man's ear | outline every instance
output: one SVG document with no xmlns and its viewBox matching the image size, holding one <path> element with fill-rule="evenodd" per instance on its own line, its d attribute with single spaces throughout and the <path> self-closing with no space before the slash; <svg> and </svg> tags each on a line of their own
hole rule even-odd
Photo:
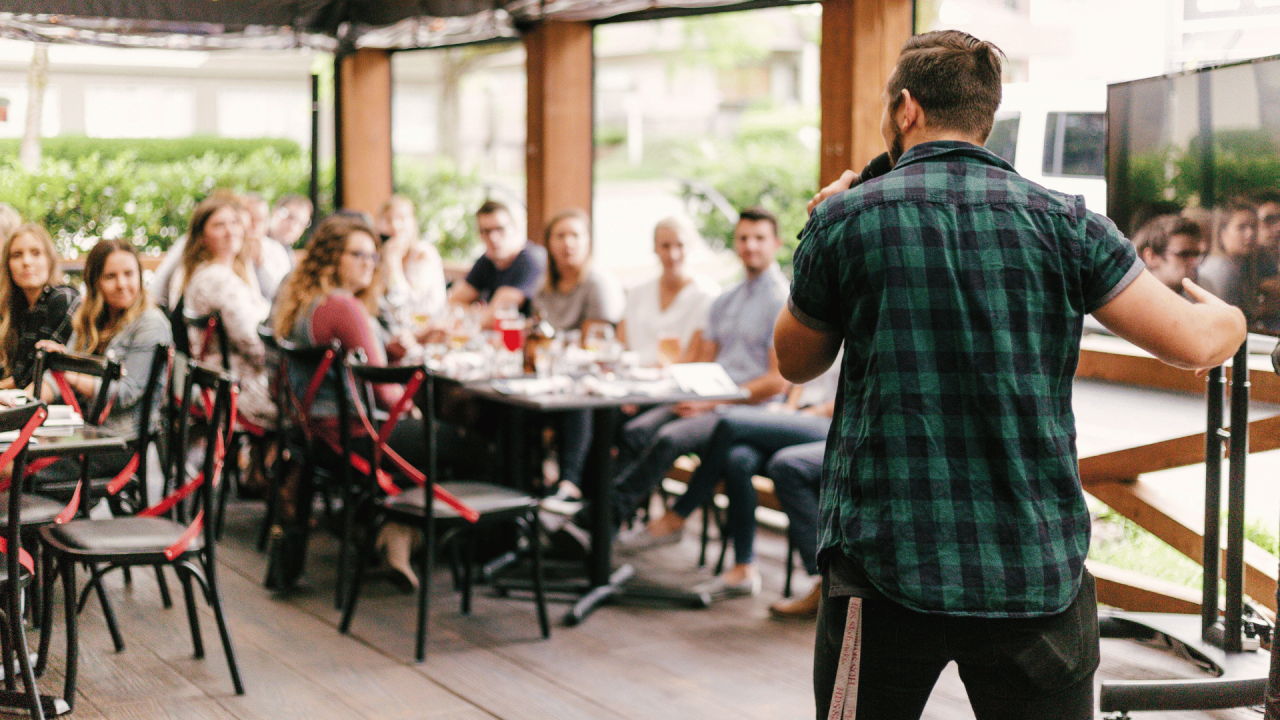
<svg viewBox="0 0 1280 720">
<path fill-rule="evenodd" d="M 910 91 L 904 88 L 901 92 L 902 93 L 898 111 L 895 115 L 895 119 L 900 129 L 904 134 L 914 127 L 922 127 L 926 124 L 923 110 L 918 101 L 911 95 Z"/>
</svg>

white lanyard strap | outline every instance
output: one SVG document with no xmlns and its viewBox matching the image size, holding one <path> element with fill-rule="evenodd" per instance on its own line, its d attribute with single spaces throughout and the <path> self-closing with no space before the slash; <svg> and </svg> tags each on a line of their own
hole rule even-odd
<svg viewBox="0 0 1280 720">
<path fill-rule="evenodd" d="M 850 597 L 843 639 L 828 716 L 828 720 L 853 720 L 856 716 L 862 634 L 862 598 Z"/>
</svg>

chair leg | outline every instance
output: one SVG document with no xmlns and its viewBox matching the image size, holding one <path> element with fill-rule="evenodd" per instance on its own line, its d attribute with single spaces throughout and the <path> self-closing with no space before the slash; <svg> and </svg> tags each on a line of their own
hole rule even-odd
<svg viewBox="0 0 1280 720">
<path fill-rule="evenodd" d="M 430 521 L 424 521 L 421 527 L 424 541 L 418 564 L 419 583 L 417 603 L 417 624 L 415 646 L 415 660 L 422 663 L 425 659 L 429 626 L 429 599 L 431 576 L 433 569 L 435 546 L 434 529 Z"/>
<path fill-rule="evenodd" d="M 353 575 L 349 584 L 342 607 L 343 613 L 339 628 L 340 633 L 344 634 L 348 632 L 362 584 L 368 558 L 373 549 L 367 536 L 364 544 L 356 549 L 355 566 L 350 571 Z M 341 597 L 341 587 L 339 591 Z"/>
<path fill-rule="evenodd" d="M 465 544 L 465 555 L 463 567 L 463 582 L 461 600 L 461 613 L 468 616 L 471 611 L 472 588 L 473 582 L 474 548 L 474 533 L 468 530 L 462 538 Z"/>
<path fill-rule="evenodd" d="M 705 567 L 707 563 L 707 553 L 709 542 L 710 519 L 715 507 L 713 502 L 707 504 L 702 507 L 700 552 L 697 563 L 697 567 Z"/>
<path fill-rule="evenodd" d="M 9 618 L 8 596 L 16 593 L 8 591 L 5 595 L 5 609 L 0 624 L 0 665 L 3 669 L 3 686 L 5 690 L 11 693 L 16 691 L 17 679 L 12 670 L 14 666 L 13 625 Z"/>
<path fill-rule="evenodd" d="M 62 561 L 62 573 L 65 608 L 66 638 L 66 656 L 63 697 L 69 707 L 74 708 L 76 683 L 78 666 L 78 619 L 75 574 L 75 562 L 67 558 Z"/>
<path fill-rule="evenodd" d="M 721 544 L 720 553 L 713 573 L 718 576 L 723 572 L 727 555 L 728 548 L 730 543 L 729 534 L 727 530 L 727 519 L 723 518 L 718 508 L 716 508 L 716 518 Z"/>
<path fill-rule="evenodd" d="M 184 596 L 193 644 L 193 658 L 202 659 L 205 655 L 202 636 L 192 586 L 192 578 L 190 569 L 175 565 L 175 571 L 178 575 L 183 587 Z"/>
<path fill-rule="evenodd" d="M 52 601 L 54 580 L 57 560 L 52 552 L 46 549 L 43 553 L 44 561 L 41 574 L 42 589 L 41 593 L 40 626 L 40 636 L 37 665 L 35 671 L 37 675 L 42 675 L 46 667 L 51 641 L 52 627 Z"/>
<path fill-rule="evenodd" d="M 166 609 L 172 608 L 173 604 L 166 577 L 163 571 L 163 565 L 155 565 L 154 568 L 158 587 L 162 601 L 162 605 Z"/>
<path fill-rule="evenodd" d="M 105 592 L 96 564 L 89 563 L 90 581 L 93 585 L 100 602 L 105 621 L 112 638 L 116 652 L 123 652 L 126 647 L 110 602 Z"/>
<path fill-rule="evenodd" d="M 785 569 L 785 577 L 783 593 L 783 598 L 790 598 L 792 595 L 792 582 L 794 571 L 794 564 L 796 547 L 789 527 L 787 532 L 788 542 Z"/>
<path fill-rule="evenodd" d="M 550 638 L 550 627 L 546 607 L 542 561 L 541 535 L 540 524 L 536 509 L 531 512 L 526 521 L 528 538 L 532 553 L 533 586 L 537 613 L 542 638 L 546 639 Z"/>
<path fill-rule="evenodd" d="M 24 629 L 20 600 L 22 595 L 15 581 L 10 587 L 8 594 L 8 625 L 12 630 L 11 647 L 17 653 L 18 665 L 30 704 L 31 717 L 37 720 L 43 720 L 44 715 L 40 700 L 40 696 L 34 672 L 30 662 L 29 651 Z M 13 667 L 6 659 L 6 681 L 13 676 Z"/>
<path fill-rule="evenodd" d="M 216 579 L 214 563 L 202 559 L 207 583 L 206 592 L 206 600 L 214 612 L 229 671 L 231 675 L 233 686 L 237 695 L 245 695 L 245 690 L 238 667 L 238 663 L 225 617 L 225 611 L 220 592 Z"/>
</svg>

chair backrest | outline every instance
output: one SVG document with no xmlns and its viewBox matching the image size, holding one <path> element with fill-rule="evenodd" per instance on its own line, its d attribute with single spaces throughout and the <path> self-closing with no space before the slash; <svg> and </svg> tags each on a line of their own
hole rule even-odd
<svg viewBox="0 0 1280 720">
<path fill-rule="evenodd" d="M 218 368 L 192 361 L 186 368 L 179 421 L 177 458 L 173 466 L 179 487 L 154 507 L 143 510 L 143 514 L 158 515 L 175 509 L 180 520 L 187 518 L 185 499 L 195 493 L 197 499 L 192 504 L 197 513 L 202 513 L 205 541 L 210 545 L 214 542 L 212 516 L 212 495 L 220 481 L 234 422 L 236 388 L 233 380 L 228 373 Z M 200 431 L 203 436 L 205 450 L 202 471 L 197 477 L 189 480 L 184 476 L 185 454 L 182 450 L 191 446 L 193 423 L 204 410 L 193 412 L 198 406 L 207 409 L 208 415 L 201 419 Z"/>
<path fill-rule="evenodd" d="M 139 402 L 136 448 L 139 462 L 136 476 L 140 482 L 142 498 L 146 496 L 145 492 L 148 469 L 148 449 L 152 444 L 156 444 L 164 434 L 161 430 L 163 422 L 156 424 L 155 417 L 157 408 L 162 408 L 170 393 L 166 392 L 172 369 L 175 352 L 172 346 L 158 343 L 155 348 L 151 364 L 148 371 L 147 385 Z M 168 473 L 164 455 L 161 455 L 161 470 L 167 477 Z M 168 418 L 167 414 L 161 412 L 161 418 Z"/>
<path fill-rule="evenodd" d="M 278 406 L 303 428 L 310 422 L 312 405 L 322 386 L 330 387 L 335 391 L 339 417 L 346 416 L 348 400 L 346 384 L 337 381 L 345 375 L 345 356 L 340 343 L 336 339 L 328 346 L 305 346 L 275 336 L 272 341 L 279 350 L 281 361 L 281 371 L 283 382 L 281 388 L 282 399 Z M 299 384 L 304 377 L 307 383 Z"/>
<path fill-rule="evenodd" d="M 87 424 L 99 424 L 105 418 L 113 392 L 113 384 L 122 374 L 120 363 L 112 355 L 100 356 L 68 351 L 61 352 L 42 350 L 37 350 L 34 362 L 34 394 L 38 398 L 42 395 L 44 371 L 52 373 L 64 401 L 79 411 Z M 59 379 L 67 371 L 95 376 L 101 379 L 99 390 L 90 408 L 82 409 L 67 385 Z"/>
<path fill-rule="evenodd" d="M 222 369 L 230 370 L 230 349 L 229 340 L 219 311 L 215 310 L 205 315 L 195 315 L 183 307 L 182 319 L 187 328 L 193 328 L 202 333 L 201 338 L 196 345 L 189 348 L 189 353 L 196 361 L 204 361 L 207 357 L 210 349 L 210 343 L 216 342 L 216 346 L 220 354 Z"/>
<path fill-rule="evenodd" d="M 0 411 L 0 433 L 17 433 L 17 438 L 7 442 L 0 453 L 0 467 L 12 462 L 11 478 L 22 478 L 26 467 L 25 461 L 30 437 L 47 416 L 47 406 L 41 402 L 35 402 Z M 8 523 L 4 529 L 3 542 L 0 552 L 5 552 L 8 577 L 15 578 L 19 576 L 20 563 L 30 571 L 35 572 L 31 557 L 21 549 L 21 531 L 20 512 L 24 482 L 6 482 L 8 493 Z"/>
</svg>

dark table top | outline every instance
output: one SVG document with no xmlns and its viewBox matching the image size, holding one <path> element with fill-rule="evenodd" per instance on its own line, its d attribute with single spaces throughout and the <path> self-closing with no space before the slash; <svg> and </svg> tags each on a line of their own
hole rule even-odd
<svg viewBox="0 0 1280 720">
<path fill-rule="evenodd" d="M 597 395 L 571 392 L 542 394 L 505 393 L 495 388 L 492 381 L 485 380 L 460 383 L 468 392 L 491 401 L 535 411 L 561 411 L 617 407 L 625 405 L 650 405 L 702 400 L 711 401 L 724 401 L 746 398 L 747 392 L 741 391 L 711 396 L 679 391 L 658 395 L 640 394 L 617 396 Z"/>
<path fill-rule="evenodd" d="M 130 438 L 104 431 L 94 426 L 81 426 L 73 428 L 41 429 L 37 430 L 28 449 L 28 460 L 46 457 L 56 457 L 126 449 Z M 2 443 L 0 449 L 7 447 L 10 443 Z"/>
</svg>

